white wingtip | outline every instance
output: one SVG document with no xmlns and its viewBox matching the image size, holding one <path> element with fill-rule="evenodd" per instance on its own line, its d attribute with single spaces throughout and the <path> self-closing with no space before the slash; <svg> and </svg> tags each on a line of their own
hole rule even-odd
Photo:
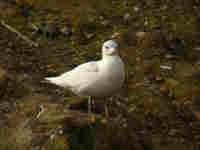
<svg viewBox="0 0 200 150">
<path fill-rule="evenodd" d="M 45 80 L 51 83 L 57 84 L 56 83 L 56 77 L 47 77 L 43 79 L 45 79 Z"/>
<path fill-rule="evenodd" d="M 51 81 L 51 77 L 47 77 L 43 79 L 46 79 L 44 80 Z"/>
<path fill-rule="evenodd" d="M 61 79 L 58 77 L 45 77 L 47 78 L 43 78 L 48 82 L 59 86 L 63 86 L 61 85 L 63 84 Z"/>
</svg>

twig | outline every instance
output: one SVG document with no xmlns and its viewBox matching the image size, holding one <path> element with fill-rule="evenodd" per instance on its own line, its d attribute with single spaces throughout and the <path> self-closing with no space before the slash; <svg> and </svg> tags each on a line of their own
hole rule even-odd
<svg viewBox="0 0 200 150">
<path fill-rule="evenodd" d="M 18 31 L 9 25 L 7 24 L 2 20 L 1 19 L 1 24 L 6 28 L 12 32 L 16 33 L 17 35 L 25 41 L 30 44 L 30 46 L 38 47 L 40 45 L 38 43 L 34 42 L 31 40 L 26 36 L 22 34 Z"/>
</svg>

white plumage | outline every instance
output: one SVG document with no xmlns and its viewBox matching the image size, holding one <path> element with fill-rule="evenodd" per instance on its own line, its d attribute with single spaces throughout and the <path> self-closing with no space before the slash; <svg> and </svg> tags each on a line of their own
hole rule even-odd
<svg viewBox="0 0 200 150">
<path fill-rule="evenodd" d="M 119 55 L 118 54 L 117 47 L 118 47 L 116 42 L 112 40 L 111 40 L 104 42 L 102 49 L 102 59 L 98 61 L 93 61 L 82 64 L 78 66 L 70 71 L 64 73 L 59 76 L 55 77 L 50 77 L 44 78 L 47 80 L 52 83 L 62 87 L 70 89 L 73 92 L 78 95 L 82 96 L 86 96 L 103 97 L 110 96 L 115 93 L 121 88 L 124 81 L 125 77 L 124 65 Z"/>
</svg>

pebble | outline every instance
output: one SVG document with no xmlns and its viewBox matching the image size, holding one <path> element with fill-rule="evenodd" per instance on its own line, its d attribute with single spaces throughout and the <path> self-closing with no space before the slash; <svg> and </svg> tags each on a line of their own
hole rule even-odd
<svg viewBox="0 0 200 150">
<path fill-rule="evenodd" d="M 160 68 L 166 70 L 171 70 L 173 68 L 171 66 L 161 65 L 160 64 Z"/>
<path fill-rule="evenodd" d="M 61 129 L 57 132 L 61 135 L 63 134 L 63 130 Z"/>
<path fill-rule="evenodd" d="M 140 31 L 138 32 L 136 32 L 136 37 L 141 38 L 145 37 L 146 33 L 147 32 Z"/>
<path fill-rule="evenodd" d="M 84 35 L 87 40 L 92 39 L 95 35 L 95 33 L 88 33 L 84 32 Z"/>
<path fill-rule="evenodd" d="M 141 61 L 141 58 L 140 57 L 136 57 L 136 61 L 139 62 Z"/>
<path fill-rule="evenodd" d="M 162 85 L 160 88 L 160 92 L 163 94 L 168 94 L 169 93 L 169 89 L 166 85 Z"/>
<path fill-rule="evenodd" d="M 55 134 L 51 134 L 53 135 L 50 135 L 50 139 L 53 140 L 55 139 Z"/>
<path fill-rule="evenodd" d="M 114 32 L 111 36 L 111 38 L 116 38 L 120 36 L 120 33 L 118 32 Z"/>
<path fill-rule="evenodd" d="M 0 69 L 0 86 L 3 86 L 6 80 L 8 79 L 7 72 L 1 68 Z"/>
<path fill-rule="evenodd" d="M 162 81 L 164 79 L 160 76 L 156 76 L 155 79 L 157 81 Z"/>
<path fill-rule="evenodd" d="M 139 7 L 136 6 L 132 9 L 136 12 L 140 11 L 139 10 Z"/>
</svg>

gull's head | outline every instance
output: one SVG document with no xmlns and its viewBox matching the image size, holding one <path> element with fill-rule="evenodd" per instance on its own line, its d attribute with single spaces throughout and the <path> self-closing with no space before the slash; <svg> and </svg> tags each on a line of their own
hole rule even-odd
<svg viewBox="0 0 200 150">
<path fill-rule="evenodd" d="M 118 46 L 116 42 L 117 41 L 111 40 L 107 40 L 109 41 L 104 42 L 102 49 L 102 52 L 103 56 L 111 56 L 118 55 L 118 49 L 117 51 Z"/>
</svg>

